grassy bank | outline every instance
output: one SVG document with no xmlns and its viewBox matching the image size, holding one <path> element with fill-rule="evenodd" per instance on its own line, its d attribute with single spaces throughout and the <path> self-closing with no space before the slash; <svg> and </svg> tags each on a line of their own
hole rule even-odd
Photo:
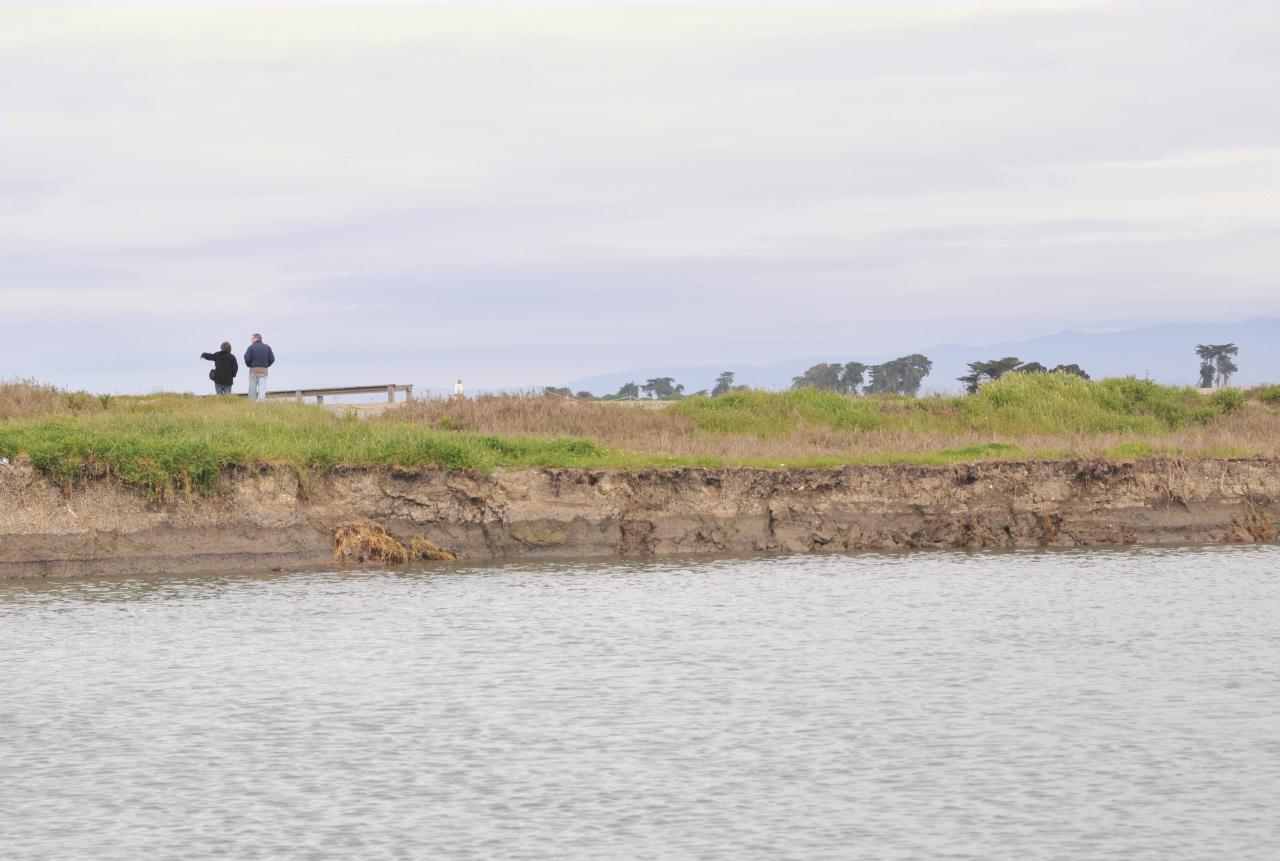
<svg viewBox="0 0 1280 861">
<path fill-rule="evenodd" d="M 148 398 L 117 398 L 104 407 L 0 420 L 0 457 L 27 456 L 40 471 L 59 481 L 69 481 L 86 472 L 105 472 L 161 495 L 183 490 L 212 491 L 225 469 L 285 465 L 305 474 L 341 465 L 416 467 L 430 465 L 488 471 L 497 466 L 598 466 L 611 460 L 599 445 L 585 439 L 497 437 L 492 435 L 441 431 L 414 422 L 370 422 L 332 414 L 318 407 L 281 403 L 257 405 L 240 400 L 160 396 Z"/>
<path fill-rule="evenodd" d="M 717 398 L 691 398 L 660 409 L 542 397 L 497 397 L 463 401 L 418 401 L 369 420 L 285 402 L 257 405 L 238 400 L 183 396 L 101 397 L 24 383 L 0 385 L 0 457 L 25 456 L 54 480 L 66 482 L 85 474 L 109 474 L 162 496 L 178 492 L 215 490 L 225 469 L 288 465 L 306 476 L 339 465 L 386 467 L 435 465 L 488 471 L 497 467 L 796 466 L 867 462 L 945 463 L 976 459 L 1084 456 L 1139 457 L 1162 454 L 1209 456 L 1255 454 L 1280 455 L 1279 400 L 1269 388 L 1250 400 L 1234 389 L 1206 397 L 1198 392 L 1129 379 L 1096 382 L 1055 374 L 1007 377 L 966 398 L 851 397 L 814 391 L 737 392 Z"/>
<path fill-rule="evenodd" d="M 712 398 L 691 398 L 656 409 L 588 401 L 537 397 L 497 397 L 463 401 L 419 401 L 396 412 L 388 421 L 414 420 L 433 427 L 499 434 L 568 435 L 590 439 L 606 446 L 636 452 L 658 452 L 682 458 L 712 458 L 724 463 L 774 466 L 896 461 L 939 463 L 979 457 L 1030 457 L 1174 455 L 1219 456 L 1250 454 L 1280 455 L 1280 397 L 1272 386 L 1249 393 L 1229 389 L 1207 397 L 1195 389 L 1165 386 L 1128 378 L 1090 382 L 1067 374 L 1012 375 L 988 385 L 972 397 L 853 397 L 809 389 L 778 392 L 743 391 Z"/>
</svg>

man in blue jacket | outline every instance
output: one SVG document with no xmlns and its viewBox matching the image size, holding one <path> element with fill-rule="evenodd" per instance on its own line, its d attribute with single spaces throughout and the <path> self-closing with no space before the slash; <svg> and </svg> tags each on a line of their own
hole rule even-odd
<svg viewBox="0 0 1280 861">
<path fill-rule="evenodd" d="M 260 334 L 255 333 L 252 337 L 250 345 L 244 355 L 244 362 L 249 374 L 248 397 L 250 401 L 265 401 L 267 397 L 267 390 L 266 379 L 269 367 L 274 364 L 275 358 L 271 347 L 263 342 Z"/>
</svg>

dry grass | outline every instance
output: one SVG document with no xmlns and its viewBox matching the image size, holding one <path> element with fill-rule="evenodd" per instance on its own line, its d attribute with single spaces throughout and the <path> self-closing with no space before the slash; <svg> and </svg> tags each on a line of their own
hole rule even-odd
<svg viewBox="0 0 1280 861">
<path fill-rule="evenodd" d="M 84 392 L 73 392 L 27 380 L 0 381 L 0 420 L 38 417 L 60 414 L 80 414 L 102 410 L 111 402 L 113 396 L 97 396 Z"/>
<path fill-rule="evenodd" d="M 369 523 L 362 523 L 341 527 L 334 531 L 334 563 L 353 562 L 372 562 L 384 564 L 403 564 L 411 560 L 452 561 L 456 558 L 451 552 L 442 549 L 425 538 L 419 537 L 412 538 L 407 546 L 399 541 L 380 525 Z"/>
<path fill-rule="evenodd" d="M 417 421 L 439 429 L 499 435 L 583 437 L 609 449 L 694 460 L 701 459 L 765 465 L 849 462 L 906 456 L 924 458 L 941 453 L 990 451 L 990 455 L 1068 457 L 1139 457 L 1155 455 L 1241 456 L 1254 454 L 1280 457 L 1280 418 L 1272 407 L 1256 400 L 1235 411 L 1170 430 L 1121 430 L 1082 432 L 1011 432 L 1007 429 L 965 427 L 957 407 L 961 399 L 936 399 L 926 404 L 928 422 L 888 421 L 880 428 L 839 430 L 817 424 L 795 423 L 788 434 L 711 432 L 701 428 L 675 404 L 658 409 L 644 409 L 622 402 L 588 401 L 536 395 L 487 396 L 472 400 L 422 399 L 385 413 L 380 421 Z M 910 404 L 887 401 L 879 407 L 887 415 L 921 412 Z"/>
<path fill-rule="evenodd" d="M 520 395 L 481 396 L 474 399 L 429 398 L 412 401 L 382 414 L 383 421 L 412 420 L 430 424 L 441 430 L 492 433 L 503 435 L 573 436 L 595 439 L 623 440 L 633 436 L 650 438 L 691 434 L 695 429 L 692 421 L 666 409 L 646 409 L 644 402 L 628 402 L 592 401 L 530 394 Z"/>
</svg>

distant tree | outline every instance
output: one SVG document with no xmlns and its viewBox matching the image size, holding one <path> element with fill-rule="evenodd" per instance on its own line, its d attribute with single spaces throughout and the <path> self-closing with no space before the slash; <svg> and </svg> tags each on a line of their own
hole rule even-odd
<svg viewBox="0 0 1280 861">
<path fill-rule="evenodd" d="M 921 354 L 910 354 L 879 365 L 870 366 L 866 370 L 869 376 L 869 381 L 864 390 L 868 394 L 899 394 L 913 396 L 917 395 L 921 385 L 932 369 L 933 362 Z"/>
<path fill-rule="evenodd" d="M 842 391 L 852 394 L 857 394 L 864 383 L 864 376 L 868 366 L 859 362 L 846 362 L 840 372 L 839 381 Z"/>
<path fill-rule="evenodd" d="M 717 378 L 714 386 L 711 390 L 710 395 L 714 397 L 724 394 L 732 390 L 735 376 L 734 371 L 723 371 Z"/>
<path fill-rule="evenodd" d="M 1199 369 L 1199 388 L 1213 388 L 1216 371 L 1214 360 L 1216 348 L 1215 346 L 1201 344 L 1196 346 L 1196 353 L 1201 361 Z"/>
<path fill-rule="evenodd" d="M 640 394 L 640 388 L 634 381 L 623 384 L 612 398 L 616 399 L 637 399 Z"/>
<path fill-rule="evenodd" d="M 1214 364 L 1212 362 L 1202 361 L 1199 370 L 1199 377 L 1198 386 L 1201 388 L 1210 388 L 1214 386 L 1216 371 Z"/>
<path fill-rule="evenodd" d="M 1016 357 L 1007 357 L 1000 359 L 974 362 L 967 364 L 971 372 L 957 379 L 965 384 L 967 394 L 976 394 L 983 382 L 997 379 L 1023 365 L 1022 361 Z"/>
<path fill-rule="evenodd" d="M 1049 371 L 1042 363 L 1032 361 L 1018 366 L 1014 371 L 1020 373 L 1046 373 Z"/>
<path fill-rule="evenodd" d="M 1004 375 L 1013 371 L 1023 365 L 1020 359 L 1013 357 L 1006 357 L 1004 358 L 990 361 L 985 364 L 985 374 L 992 380 L 998 380 Z"/>
<path fill-rule="evenodd" d="M 650 397 L 660 400 L 670 400 L 682 397 L 684 388 L 683 384 L 677 385 L 672 377 L 651 378 L 639 388 Z"/>
<path fill-rule="evenodd" d="M 572 397 L 573 395 L 572 391 L 566 387 L 552 387 L 548 386 L 543 388 L 543 395 L 547 397 Z"/>
<path fill-rule="evenodd" d="M 898 393 L 914 397 L 918 395 L 921 386 L 924 380 L 932 372 L 933 362 L 922 354 L 910 354 L 893 361 L 897 366 Z"/>
<path fill-rule="evenodd" d="M 1073 363 L 1068 365 L 1060 364 L 1051 369 L 1050 373 L 1064 373 L 1080 377 L 1086 380 L 1090 380 L 1090 375 L 1083 370 L 1078 364 Z"/>
<path fill-rule="evenodd" d="M 593 393 L 589 391 L 583 390 L 584 391 L 579 391 L 575 394 L 575 398 L 587 400 L 592 400 L 596 399 Z"/>
<path fill-rule="evenodd" d="M 826 391 L 838 392 L 843 390 L 842 375 L 845 367 L 838 363 L 819 363 L 806 370 L 801 376 L 793 377 L 792 389 L 813 388 Z"/>
<path fill-rule="evenodd" d="M 1218 385 L 1222 387 L 1229 386 L 1232 375 L 1239 370 L 1232 357 L 1238 354 L 1238 348 L 1233 344 L 1220 345 L 1218 354 L 1215 358 L 1215 368 L 1217 375 Z"/>
<path fill-rule="evenodd" d="M 1201 359 L 1199 384 L 1201 388 L 1229 386 L 1230 378 L 1239 369 L 1232 358 L 1238 354 L 1238 348 L 1234 343 L 1218 345 L 1197 345 L 1196 354 Z"/>
</svg>

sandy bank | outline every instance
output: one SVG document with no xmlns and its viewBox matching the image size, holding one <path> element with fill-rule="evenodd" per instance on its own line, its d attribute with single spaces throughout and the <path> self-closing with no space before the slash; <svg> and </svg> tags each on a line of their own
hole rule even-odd
<svg viewBox="0 0 1280 861">
<path fill-rule="evenodd" d="M 341 470 L 303 484 L 288 470 L 230 477 L 228 494 L 159 502 L 109 479 L 86 479 L 69 489 L 53 485 L 23 460 L 0 468 L 0 577 L 70 576 L 93 573 L 142 573 L 200 569 L 322 566 L 329 563 L 334 529 L 353 522 L 374 521 L 401 537 L 421 535 L 467 559 L 745 552 L 835 552 L 861 549 L 1176 544 L 1274 540 L 1280 513 L 1280 461 L 1264 458 L 1207 460 L 989 462 L 946 466 L 873 465 L 823 469 L 513 470 L 486 475 L 438 470 Z"/>
</svg>

